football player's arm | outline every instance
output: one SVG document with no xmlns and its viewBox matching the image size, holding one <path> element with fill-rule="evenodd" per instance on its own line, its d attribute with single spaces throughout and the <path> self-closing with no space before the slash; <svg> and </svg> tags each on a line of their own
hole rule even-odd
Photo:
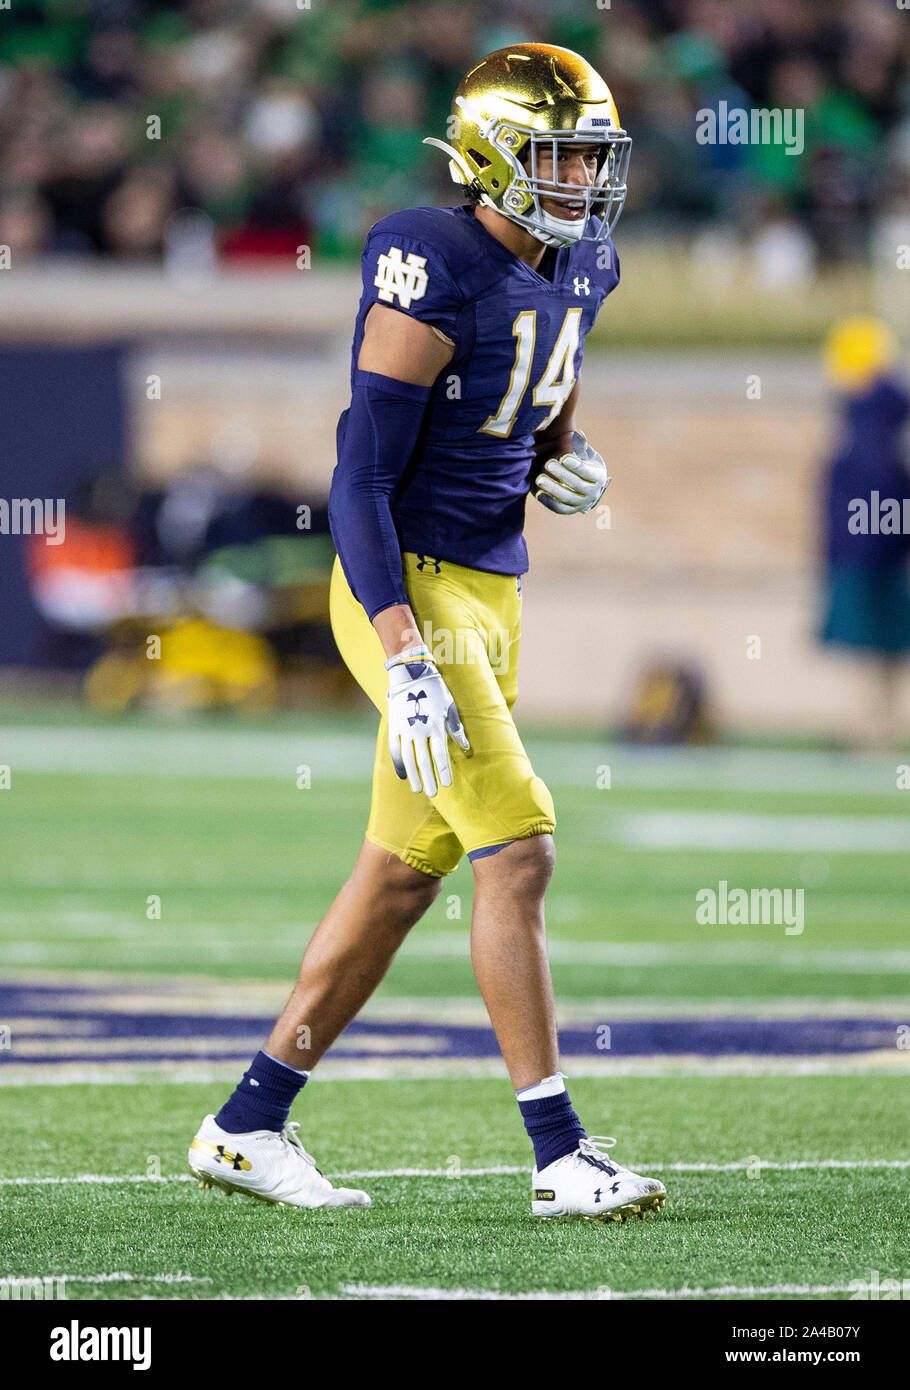
<svg viewBox="0 0 910 1390">
<path fill-rule="evenodd" d="M 404 585 L 399 544 L 389 500 L 415 449 L 432 385 L 453 354 L 454 344 L 436 327 L 376 303 L 367 315 L 343 437 L 339 441 L 339 461 L 333 477 L 329 503 L 330 522 L 339 558 L 352 591 L 367 613 L 383 645 L 389 677 L 389 748 L 397 776 L 408 780 L 413 791 L 436 795 L 438 782 L 447 787 L 452 781 L 447 742 L 450 737 L 467 753 L 471 750 L 453 698 L 423 643 Z M 422 701 L 425 712 L 419 724 L 410 717 L 415 699 Z"/>
<path fill-rule="evenodd" d="M 561 411 L 537 437 L 534 462 L 531 472 L 531 489 L 536 499 L 549 510 L 565 515 L 590 511 L 600 500 L 610 480 L 605 462 L 598 452 L 589 445 L 584 434 L 576 427 L 575 414 L 581 382 L 577 379 Z"/>
<path fill-rule="evenodd" d="M 454 348 L 453 341 L 435 327 L 392 308 L 377 303 L 372 306 L 365 320 L 364 333 L 357 364 L 359 369 L 378 373 L 417 385 L 430 387 L 451 359 Z"/>
<path fill-rule="evenodd" d="M 391 308 L 375 303 L 367 315 L 357 364 L 358 370 L 428 390 L 451 358 L 454 345 L 438 329 Z M 388 603 L 370 616 L 388 659 L 422 641 L 413 612 L 404 594 L 399 555 L 392 563 L 394 572 L 392 579 L 398 583 L 403 601 Z M 389 527 L 392 525 L 388 501 L 393 487 L 408 461 L 417 437 L 415 429 L 411 448 L 403 458 L 399 456 L 400 470 L 389 486 L 381 488 L 380 501 L 384 495 Z M 423 412 L 414 409 L 413 420 L 419 429 Z M 387 601 L 391 591 L 378 594 L 379 602 Z M 388 539 L 388 529 L 384 526 L 384 539 Z"/>
</svg>

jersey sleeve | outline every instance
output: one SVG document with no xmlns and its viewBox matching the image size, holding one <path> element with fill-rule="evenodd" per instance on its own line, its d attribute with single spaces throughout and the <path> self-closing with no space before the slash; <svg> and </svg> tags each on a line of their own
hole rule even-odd
<svg viewBox="0 0 910 1390">
<path fill-rule="evenodd" d="M 464 301 L 445 256 L 425 239 L 383 227 L 380 223 L 368 237 L 362 260 L 364 304 L 379 303 L 403 312 L 436 328 L 457 343 L 457 323 Z"/>
</svg>

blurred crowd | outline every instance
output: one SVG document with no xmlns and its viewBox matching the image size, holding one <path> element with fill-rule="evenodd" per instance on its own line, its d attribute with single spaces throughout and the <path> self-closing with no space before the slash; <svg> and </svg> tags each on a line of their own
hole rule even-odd
<svg viewBox="0 0 910 1390">
<path fill-rule="evenodd" d="M 374 0 L 18 0 L 0 13 L 0 238 L 19 262 L 49 256 L 192 260 L 293 256 L 301 243 L 322 259 L 358 256 L 365 230 L 388 210 L 425 202 L 458 202 L 442 156 L 420 143 L 425 133 L 443 134 L 453 88 L 477 57 L 506 43 L 539 39 L 578 49 L 605 73 L 634 142 L 630 200 L 624 217 L 648 232 L 722 225 L 747 235 L 762 227 L 790 229 L 820 262 L 863 253 L 876 217 L 907 202 L 910 185 L 910 14 L 881 0 L 624 0 Z M 696 113 L 724 101 L 732 108 L 798 108 L 805 112 L 805 153 L 789 156 L 782 145 L 701 145 L 696 139 Z"/>
<path fill-rule="evenodd" d="M 61 543 L 49 547 L 38 533 L 27 538 L 27 572 L 32 601 L 42 622 L 33 662 L 44 667 L 86 670 L 86 693 L 91 703 L 114 712 L 145 704 L 179 710 L 224 706 L 257 710 L 272 705 L 280 683 L 332 698 L 350 689 L 329 627 L 329 578 L 334 557 L 326 505 L 301 507 L 271 489 L 210 463 L 187 470 L 161 489 L 124 475 L 119 469 L 96 474 L 70 489 Z"/>
</svg>

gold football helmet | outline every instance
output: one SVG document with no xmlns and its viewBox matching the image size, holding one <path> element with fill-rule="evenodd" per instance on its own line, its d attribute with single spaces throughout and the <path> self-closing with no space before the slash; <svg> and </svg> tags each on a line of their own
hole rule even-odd
<svg viewBox="0 0 910 1390">
<path fill-rule="evenodd" d="M 451 143 L 429 137 L 425 142 L 448 153 L 453 181 L 466 186 L 477 201 L 496 210 L 548 245 L 566 245 L 580 240 L 603 241 L 612 233 L 624 205 L 631 139 L 622 128 L 610 89 L 587 61 L 568 49 L 534 42 L 500 49 L 481 60 L 464 78 L 454 96 L 448 131 Z M 597 171 L 592 184 L 584 187 L 559 180 L 558 152 L 574 145 L 599 147 Z M 575 205 L 584 200 L 584 216 L 573 221 L 543 209 L 541 198 Z M 542 149 L 552 154 L 551 176 L 545 179 L 538 174 Z"/>
</svg>

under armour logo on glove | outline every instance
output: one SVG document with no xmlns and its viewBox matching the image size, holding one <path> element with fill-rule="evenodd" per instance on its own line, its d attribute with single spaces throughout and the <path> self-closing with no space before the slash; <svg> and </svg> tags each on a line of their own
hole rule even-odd
<svg viewBox="0 0 910 1390">
<path fill-rule="evenodd" d="M 426 692 L 422 690 L 418 693 L 408 693 L 407 700 L 409 705 L 413 702 L 416 707 L 414 715 L 408 717 L 408 724 L 412 725 L 418 722 L 426 724 L 428 720 L 428 716 L 420 713 L 420 701 L 426 698 Z"/>
<path fill-rule="evenodd" d="M 434 566 L 432 571 L 435 575 L 441 573 L 441 565 L 439 561 L 431 557 L 420 555 L 417 566 L 418 571 L 425 572 L 429 566 Z"/>
<path fill-rule="evenodd" d="M 470 745 L 451 693 L 439 673 L 426 646 L 421 644 L 387 658 L 385 665 L 389 673 L 388 710 L 389 751 L 396 774 L 409 783 L 413 791 L 435 796 L 439 787 L 452 786 L 452 771 L 448 754 L 448 739 L 453 740 L 467 757 L 471 755 Z"/>
</svg>

